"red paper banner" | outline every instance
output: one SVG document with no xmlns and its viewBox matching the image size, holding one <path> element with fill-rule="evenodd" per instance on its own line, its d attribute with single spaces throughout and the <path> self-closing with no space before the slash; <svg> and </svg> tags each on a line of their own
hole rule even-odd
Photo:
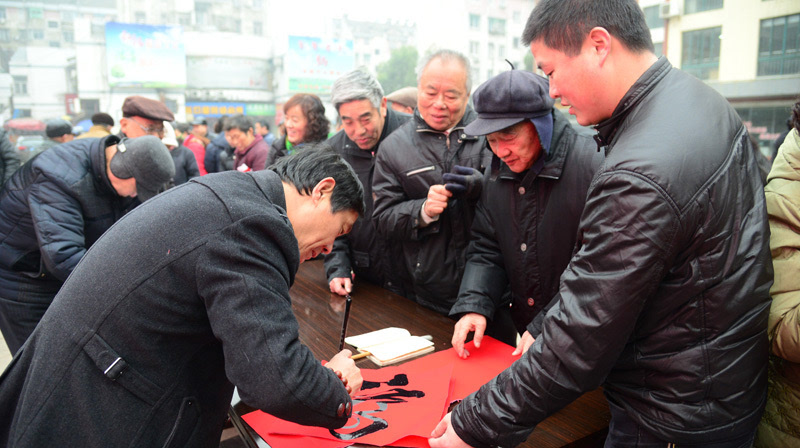
<svg viewBox="0 0 800 448">
<path fill-rule="evenodd" d="M 472 343 L 465 344 L 471 355 L 466 359 L 459 358 L 453 349 L 437 352 L 398 366 L 386 367 L 379 369 L 361 369 L 365 385 L 354 401 L 353 416 L 343 428 L 331 431 L 324 428 L 304 426 L 276 418 L 261 411 L 255 411 L 242 417 L 272 448 L 293 448 L 299 446 L 313 446 L 317 448 L 341 448 L 355 443 L 382 446 L 397 446 L 416 448 L 429 448 L 427 438 L 446 412 L 449 404 L 464 398 L 507 368 L 520 357 L 510 356 L 514 348 L 488 337 L 484 337 L 481 348 L 476 350 Z"/>
</svg>

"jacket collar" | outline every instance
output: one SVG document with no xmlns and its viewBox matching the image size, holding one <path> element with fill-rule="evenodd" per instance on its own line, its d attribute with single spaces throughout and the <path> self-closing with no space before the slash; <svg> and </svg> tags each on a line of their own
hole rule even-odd
<svg viewBox="0 0 800 448">
<path fill-rule="evenodd" d="M 635 106 L 639 104 L 667 73 L 672 67 L 666 57 L 662 56 L 649 68 L 644 72 L 623 97 L 612 114 L 612 116 L 596 125 L 595 128 L 598 132 L 594 138 L 598 145 L 598 150 L 602 147 L 607 146 L 611 143 L 623 121 L 626 119 Z"/>
<path fill-rule="evenodd" d="M 234 152 L 240 156 L 244 156 L 246 154 L 256 145 L 261 141 L 263 140 L 263 138 L 260 134 L 256 133 L 253 142 L 246 148 L 240 152 L 237 150 Z"/>
<path fill-rule="evenodd" d="M 94 180 L 99 187 L 109 193 L 118 196 L 109 179 L 106 169 L 107 163 L 105 149 L 110 146 L 118 144 L 121 140 L 117 135 L 110 135 L 105 137 L 98 139 L 91 143 L 90 151 L 90 157 Z"/>
<path fill-rule="evenodd" d="M 286 209 L 286 201 L 281 178 L 277 173 L 269 169 L 264 169 L 266 170 L 255 171 L 247 173 L 252 177 L 264 196 L 271 202 L 285 211 Z"/>
<path fill-rule="evenodd" d="M 462 140 L 475 140 L 479 138 L 479 136 L 472 136 L 463 133 L 464 127 L 478 117 L 477 114 L 471 106 L 468 104 L 466 110 L 461 120 L 452 129 L 451 134 L 461 135 L 458 137 Z M 439 131 L 432 128 L 427 124 L 421 116 L 418 109 L 415 109 L 414 114 L 415 126 L 417 132 L 427 132 L 444 133 L 443 131 Z"/>
</svg>

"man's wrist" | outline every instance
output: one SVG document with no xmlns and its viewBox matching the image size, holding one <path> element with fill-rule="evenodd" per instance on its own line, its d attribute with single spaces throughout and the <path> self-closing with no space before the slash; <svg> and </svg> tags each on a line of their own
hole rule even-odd
<svg viewBox="0 0 800 448">
<path fill-rule="evenodd" d="M 425 210 L 425 206 L 427 202 L 427 200 L 425 200 L 422 205 L 420 212 L 421 226 L 419 227 L 424 227 L 436 221 L 438 221 L 439 217 L 439 215 L 432 217 L 427 214 Z"/>
</svg>

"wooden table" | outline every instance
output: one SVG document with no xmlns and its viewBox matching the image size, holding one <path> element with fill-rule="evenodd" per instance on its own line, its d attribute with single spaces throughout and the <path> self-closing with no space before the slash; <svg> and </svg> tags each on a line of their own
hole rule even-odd
<svg viewBox="0 0 800 448">
<path fill-rule="evenodd" d="M 436 351 L 449 349 L 453 328 L 455 321 L 418 305 L 407 299 L 365 282 L 359 282 L 356 278 L 356 285 L 351 295 L 353 300 L 347 334 L 354 335 L 392 326 L 405 328 L 415 335 L 432 335 Z M 320 359 L 329 359 L 338 352 L 345 301 L 342 297 L 330 293 L 325 277 L 322 260 L 315 260 L 302 263 L 290 292 L 294 313 L 299 322 L 300 339 Z M 538 425 L 532 434 L 522 447 L 602 447 L 607 431 L 610 414 L 603 392 L 599 389 L 588 393 Z M 253 410 L 239 401 L 231 409 L 231 419 L 247 445 L 253 447 L 269 447 L 253 429 L 239 417 Z M 356 362 L 360 368 L 378 368 L 366 358 Z"/>
</svg>

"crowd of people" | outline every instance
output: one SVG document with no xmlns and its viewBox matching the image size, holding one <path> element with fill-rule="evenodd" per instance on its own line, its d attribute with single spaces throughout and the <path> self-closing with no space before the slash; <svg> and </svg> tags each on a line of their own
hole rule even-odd
<svg viewBox="0 0 800 448">
<path fill-rule="evenodd" d="M 4 187 L 0 195 L 0 328 L 15 358 L 0 379 L 0 444 L 5 446 L 112 445 L 216 446 L 235 385 L 245 403 L 287 420 L 334 429 L 346 423 L 363 378 L 345 349 L 323 366 L 300 341 L 288 294 L 300 262 L 322 257 L 330 292 L 348 296 L 357 282 L 371 282 L 452 319 L 454 352 L 469 360 L 465 343 L 471 336 L 478 351 L 486 334 L 509 344 L 519 360 L 447 413 L 430 436 L 430 447 L 514 446 L 526 440 L 537 424 L 588 391 L 602 386 L 612 412 L 606 447 L 779 447 L 800 445 L 800 284 L 796 275 L 800 242 L 800 101 L 768 177 L 742 121 L 724 97 L 655 54 L 643 13 L 636 0 L 541 0 L 529 16 L 522 38 L 544 76 L 513 68 L 472 89 L 470 60 L 455 50 L 438 50 L 420 61 L 417 86 L 386 94 L 374 76 L 362 70 L 349 71 L 333 83 L 330 97 L 342 127 L 334 134 L 318 96 L 299 93 L 284 103 L 284 129 L 273 135 L 267 122 L 242 115 L 221 117 L 211 131 L 203 116 L 182 125 L 163 103 L 136 95 L 125 100 L 116 136 L 108 114 L 98 114 L 91 131 L 73 140 L 64 123 L 48 123 L 49 144 L 21 164 L 3 158 Z M 594 136 L 572 126 L 555 99 L 583 126 L 594 126 Z"/>
</svg>

